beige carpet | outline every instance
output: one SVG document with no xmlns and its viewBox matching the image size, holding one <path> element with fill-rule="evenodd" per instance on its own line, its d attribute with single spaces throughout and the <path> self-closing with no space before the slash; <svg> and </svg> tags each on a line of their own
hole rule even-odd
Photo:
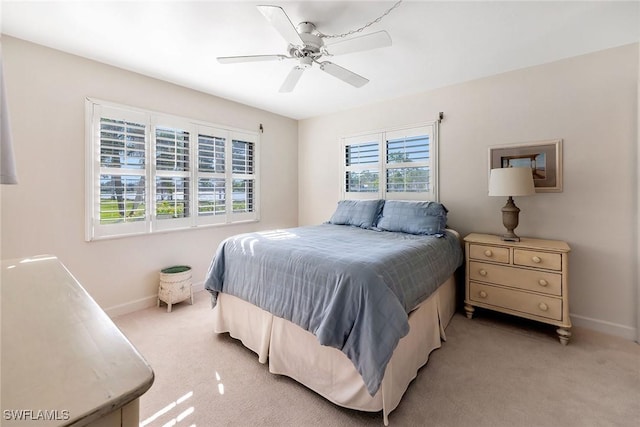
<svg viewBox="0 0 640 427">
<path fill-rule="evenodd" d="M 434 351 L 409 388 L 398 408 L 390 416 L 390 426 L 440 426 L 455 427 L 478 426 L 546 426 L 551 427 L 640 426 L 640 344 L 575 327 L 572 341 L 566 347 L 559 344 L 552 327 L 483 311 L 473 321 L 457 313 L 446 331 L 448 340 L 441 349 Z M 172 313 L 167 313 L 165 307 L 148 309 L 115 318 L 116 323 L 152 366 L 156 376 L 153 386 L 141 399 L 141 426 L 198 426 L 334 426 L 383 425 L 381 413 L 366 413 L 340 408 L 290 379 L 269 373 L 267 366 L 259 363 L 255 354 L 227 335 L 218 336 L 211 332 L 211 314 L 208 293 L 198 292 L 193 307 L 186 302 L 174 306 Z"/>
</svg>

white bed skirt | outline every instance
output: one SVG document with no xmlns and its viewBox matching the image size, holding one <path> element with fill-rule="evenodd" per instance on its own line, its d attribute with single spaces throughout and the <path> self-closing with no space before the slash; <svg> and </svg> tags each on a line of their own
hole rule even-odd
<svg viewBox="0 0 640 427">
<path fill-rule="evenodd" d="M 410 333 L 401 339 L 386 369 L 381 387 L 373 397 L 369 394 L 363 380 L 350 360 L 340 351 L 334 348 L 320 345 L 314 335 L 287 320 L 275 316 L 251 304 L 231 295 L 220 293 L 214 311 L 214 332 L 219 333 L 228 333 L 233 337 L 241 340 L 246 347 L 256 352 L 261 363 L 269 362 L 269 369 L 271 373 L 289 376 L 337 405 L 353 409 L 372 412 L 383 411 L 384 424 L 388 426 L 388 416 L 398 405 L 409 384 L 417 375 L 419 368 L 426 364 L 430 353 L 441 346 L 441 341 L 446 339 L 444 330 L 455 312 L 456 290 L 454 277 L 452 275 L 443 285 L 409 315 Z"/>
</svg>

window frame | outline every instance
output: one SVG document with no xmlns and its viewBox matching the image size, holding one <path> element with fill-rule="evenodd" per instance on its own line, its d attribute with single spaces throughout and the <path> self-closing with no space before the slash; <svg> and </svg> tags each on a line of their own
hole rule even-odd
<svg viewBox="0 0 640 427">
<path fill-rule="evenodd" d="M 90 241 L 204 227 L 251 222 L 260 221 L 260 148 L 259 133 L 244 129 L 239 129 L 189 118 L 127 106 L 93 98 L 85 99 L 85 240 Z M 118 120 L 132 120 L 144 125 L 145 162 L 141 169 L 134 169 L 134 176 L 143 176 L 145 181 L 144 196 L 144 218 L 135 221 L 112 224 L 101 224 L 101 185 L 100 176 L 110 173 L 124 175 L 131 170 L 124 168 L 106 168 L 101 165 L 101 118 Z M 199 210 L 199 183 L 201 178 L 211 177 L 212 173 L 199 171 L 200 153 L 199 149 L 200 135 L 210 131 L 216 131 L 214 136 L 224 139 L 224 160 L 225 172 L 213 174 L 216 178 L 225 180 L 225 213 L 216 215 L 201 214 Z M 233 138 L 252 144 L 253 150 L 253 173 L 240 175 L 245 179 L 253 180 L 253 203 L 251 212 L 233 213 L 232 182 L 241 174 L 234 174 L 231 163 L 232 155 L 231 150 Z M 157 146 L 156 141 L 156 132 L 159 127 L 188 132 L 188 170 L 158 170 L 156 163 Z M 188 180 L 189 199 L 185 207 L 189 213 L 187 217 L 161 218 L 157 215 L 157 194 L 156 181 L 158 177 L 183 178 Z"/>
<path fill-rule="evenodd" d="M 359 133 L 340 138 L 341 162 L 340 194 L 342 199 L 359 200 L 377 198 L 391 200 L 416 200 L 439 201 L 438 164 L 438 151 L 439 139 L 438 135 L 440 119 L 435 121 Z M 423 135 L 429 135 L 429 160 L 415 163 L 411 162 L 389 163 L 387 157 L 387 144 L 389 140 L 413 137 Z M 406 168 L 408 167 L 428 167 L 428 173 L 429 191 L 424 192 L 410 191 L 387 191 L 387 170 Z M 352 171 L 377 169 L 379 177 L 378 192 L 353 192 L 347 191 L 346 178 L 348 172 Z M 347 147 L 377 141 L 379 153 L 377 164 L 354 165 L 350 166 L 346 164 Z"/>
</svg>

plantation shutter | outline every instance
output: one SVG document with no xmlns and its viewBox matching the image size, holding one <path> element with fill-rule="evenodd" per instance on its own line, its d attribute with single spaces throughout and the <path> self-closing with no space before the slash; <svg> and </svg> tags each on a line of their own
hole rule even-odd
<svg viewBox="0 0 640 427">
<path fill-rule="evenodd" d="M 104 238 L 182 229 L 193 227 L 259 220 L 259 148 L 257 132 L 228 129 L 200 121 L 87 99 L 85 105 L 86 129 L 86 208 L 85 237 L 87 241 Z"/>
<path fill-rule="evenodd" d="M 343 139 L 343 161 L 344 171 L 343 190 L 344 198 L 353 199 L 362 199 L 377 198 L 381 197 L 380 174 L 380 147 L 381 139 L 380 134 L 373 134 L 347 138 Z"/>
<path fill-rule="evenodd" d="M 94 154 L 87 166 L 87 170 L 92 176 L 91 185 L 87 190 L 92 194 L 88 199 L 87 209 L 90 213 L 87 228 L 88 237 L 93 238 L 126 234 L 144 233 L 149 229 L 147 196 L 148 192 L 147 174 L 148 162 L 147 140 L 150 125 L 146 116 L 135 112 L 99 105 L 92 105 L 93 111 L 90 129 L 94 136 Z"/>
<path fill-rule="evenodd" d="M 385 132 L 385 178 L 386 192 L 389 198 L 428 200 L 434 200 L 431 178 L 432 174 L 432 126 L 426 126 Z"/>
<path fill-rule="evenodd" d="M 235 132 L 230 133 L 231 145 L 231 165 L 229 178 L 231 184 L 227 188 L 231 196 L 231 214 L 234 221 L 253 220 L 258 218 L 257 181 L 258 172 L 257 169 L 257 136 L 254 134 Z"/>
<path fill-rule="evenodd" d="M 342 198 L 347 199 L 372 199 L 377 198 L 407 200 L 430 200 L 437 201 L 437 122 L 428 124 L 342 138 Z"/>
<path fill-rule="evenodd" d="M 211 224 L 222 223 L 226 222 L 228 192 L 227 191 L 227 158 L 226 147 L 228 139 L 228 131 L 199 125 L 197 129 L 198 141 L 197 192 L 197 224 Z"/>
<path fill-rule="evenodd" d="M 154 183 L 154 227 L 159 230 L 164 230 L 189 227 L 194 224 L 191 215 L 192 210 L 191 149 L 191 135 L 188 123 L 168 117 L 158 117 L 154 129 Z"/>
</svg>

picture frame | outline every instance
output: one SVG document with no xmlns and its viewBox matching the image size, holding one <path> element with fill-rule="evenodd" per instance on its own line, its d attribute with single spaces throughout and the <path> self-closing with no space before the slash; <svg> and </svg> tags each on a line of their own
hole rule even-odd
<svg viewBox="0 0 640 427">
<path fill-rule="evenodd" d="M 534 183 L 536 192 L 562 192 L 562 139 L 549 140 L 493 146 L 489 147 L 489 169 L 508 167 L 522 167 L 531 166 L 534 177 Z"/>
</svg>

